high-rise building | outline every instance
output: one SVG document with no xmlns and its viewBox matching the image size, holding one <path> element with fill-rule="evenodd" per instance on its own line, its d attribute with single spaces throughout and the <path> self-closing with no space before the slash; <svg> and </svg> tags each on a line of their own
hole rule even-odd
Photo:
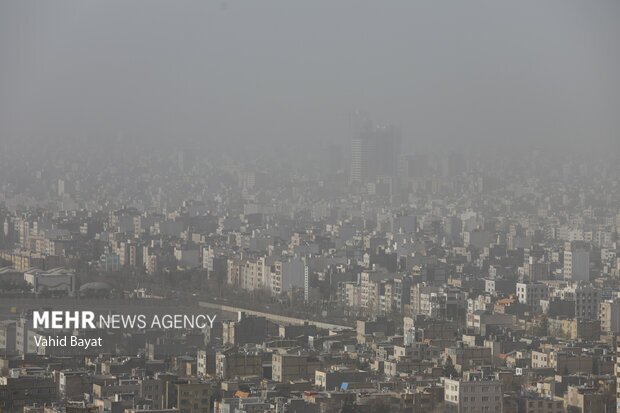
<svg viewBox="0 0 620 413">
<path fill-rule="evenodd" d="M 354 183 L 361 184 L 367 181 L 371 174 L 372 164 L 371 160 L 374 149 L 373 147 L 374 143 L 372 137 L 372 122 L 368 119 L 357 119 L 354 123 L 354 130 L 351 142 L 351 154 L 350 177 L 350 183 Z"/>
<path fill-rule="evenodd" d="M 398 172 L 398 158 L 400 150 L 400 131 L 392 125 L 382 125 L 374 124 L 368 117 L 361 115 L 356 115 L 353 124 L 353 136 L 351 140 L 351 150 L 350 183 L 363 184 L 374 181 L 381 176 L 395 179 Z"/>
<path fill-rule="evenodd" d="M 575 241 L 566 243 L 564 253 L 563 270 L 564 278 L 573 281 L 589 281 L 590 275 L 589 273 L 590 269 L 589 251 L 587 250 L 584 242 Z"/>
<path fill-rule="evenodd" d="M 65 184 L 64 180 L 60 179 L 58 181 L 57 190 L 58 196 L 62 196 L 65 192 Z"/>
</svg>

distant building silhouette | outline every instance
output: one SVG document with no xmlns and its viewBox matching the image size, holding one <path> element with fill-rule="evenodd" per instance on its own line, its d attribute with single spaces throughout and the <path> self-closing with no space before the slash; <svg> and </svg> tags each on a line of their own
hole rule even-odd
<svg viewBox="0 0 620 413">
<path fill-rule="evenodd" d="M 379 177 L 386 177 L 395 178 L 398 171 L 398 156 L 400 149 L 400 130 L 392 125 L 379 125 L 374 123 L 367 116 L 360 114 L 356 114 L 353 120 L 353 134 L 351 142 L 350 184 L 363 184 L 374 181 Z"/>
</svg>

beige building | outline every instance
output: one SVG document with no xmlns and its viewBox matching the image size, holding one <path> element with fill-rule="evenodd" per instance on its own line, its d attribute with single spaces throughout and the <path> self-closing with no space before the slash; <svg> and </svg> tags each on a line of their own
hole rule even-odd
<svg viewBox="0 0 620 413">
<path fill-rule="evenodd" d="M 592 355 L 586 354 L 576 354 L 562 351 L 560 352 L 551 352 L 549 361 L 550 363 L 549 367 L 554 368 L 558 374 L 576 374 L 574 373 L 590 374 L 594 373 L 594 359 Z"/>
<path fill-rule="evenodd" d="M 355 282 L 347 282 L 343 284 L 342 290 L 344 295 L 345 304 L 347 308 L 353 309 L 357 309 L 360 307 L 361 291 L 361 287 Z"/>
<path fill-rule="evenodd" d="M 592 355 L 586 354 L 579 354 L 561 351 L 548 350 L 550 351 L 532 351 L 532 368 L 552 368 L 556 370 L 557 374 L 576 374 L 574 373 L 591 374 L 594 372 L 594 359 Z"/>
<path fill-rule="evenodd" d="M 394 357 L 398 360 L 405 358 L 409 358 L 415 360 L 428 360 L 437 359 L 440 355 L 441 352 L 439 347 L 430 345 L 425 343 L 415 342 L 408 346 L 400 345 L 394 345 Z"/>
<path fill-rule="evenodd" d="M 503 398 L 501 382 L 497 381 L 483 380 L 462 380 L 444 379 L 444 391 L 445 413 L 503 413 Z"/>
<path fill-rule="evenodd" d="M 245 353 L 239 352 L 235 349 L 234 349 L 216 353 L 216 376 L 221 379 L 228 379 L 236 377 L 253 376 L 257 376 L 262 377 L 262 356 L 259 354 Z"/>
<path fill-rule="evenodd" d="M 519 412 L 526 413 L 565 413 L 564 404 L 564 399 L 556 397 L 554 398 L 549 397 L 531 396 L 519 398 Z"/>
<path fill-rule="evenodd" d="M 272 380 L 279 382 L 288 382 L 294 380 L 314 378 L 315 371 L 320 367 L 320 361 L 315 357 L 306 355 L 286 354 L 280 354 L 274 353 L 272 356 Z"/>
<path fill-rule="evenodd" d="M 590 320 L 579 317 L 580 318 L 564 318 L 560 319 L 550 318 L 548 320 L 548 334 L 552 336 L 569 339 L 569 340 L 588 339 L 598 339 L 601 333 L 601 325 L 602 323 L 597 320 Z"/>
<path fill-rule="evenodd" d="M 592 413 L 600 413 L 610 411 L 612 410 L 606 401 L 610 399 L 605 394 L 598 392 L 596 388 L 583 386 L 569 386 L 564 398 L 567 412 Z"/>
<path fill-rule="evenodd" d="M 618 301 L 606 300 L 608 301 L 601 302 L 599 306 L 599 318 L 601 326 L 601 332 L 605 334 L 609 334 L 616 333 L 620 332 L 620 302 Z"/>
<path fill-rule="evenodd" d="M 492 365 L 492 355 L 491 348 L 485 347 L 467 347 L 461 344 L 454 347 L 445 348 L 444 355 L 445 359 L 450 358 L 454 367 L 460 372 L 471 367 L 477 366 L 488 365 Z"/>
<path fill-rule="evenodd" d="M 531 367 L 534 368 L 548 368 L 550 365 L 549 361 L 550 357 L 549 352 L 539 351 L 532 351 L 531 354 Z"/>
<path fill-rule="evenodd" d="M 211 413 L 213 410 L 214 395 L 212 383 L 176 383 L 176 406 L 180 411 L 182 413 Z"/>
<path fill-rule="evenodd" d="M 343 383 L 364 383 L 370 379 L 370 373 L 366 371 L 356 370 L 343 367 L 336 367 L 329 370 L 315 370 L 315 385 L 322 390 L 331 390 L 341 387 Z"/>
</svg>

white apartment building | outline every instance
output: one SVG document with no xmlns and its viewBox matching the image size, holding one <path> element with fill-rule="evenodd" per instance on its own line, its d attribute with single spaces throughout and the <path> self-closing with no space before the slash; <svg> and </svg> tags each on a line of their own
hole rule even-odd
<svg viewBox="0 0 620 413">
<path fill-rule="evenodd" d="M 539 312 L 542 311 L 541 304 L 541 300 L 547 300 L 549 297 L 549 290 L 547 285 L 542 283 L 516 283 L 516 289 L 517 297 L 520 303 L 528 305 L 535 311 Z"/>
</svg>

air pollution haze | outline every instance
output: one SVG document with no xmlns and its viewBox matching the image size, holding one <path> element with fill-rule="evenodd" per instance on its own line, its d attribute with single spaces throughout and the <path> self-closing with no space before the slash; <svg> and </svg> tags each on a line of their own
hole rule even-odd
<svg viewBox="0 0 620 413">
<path fill-rule="evenodd" d="M 378 0 L 0 0 L 0 413 L 591 413 L 620 411 L 620 213 L 620 0 Z"/>
<path fill-rule="evenodd" d="M 293 2 L 281 0 L 247 1 L 43 1 L 2 1 L 0 11 L 0 138 L 22 142 L 79 139 L 99 145 L 116 138 L 150 144 L 181 142 L 202 151 L 289 146 L 291 153 L 331 142 L 345 143 L 350 137 L 350 114 L 362 109 L 381 121 L 400 125 L 407 148 L 432 145 L 499 145 L 506 144 L 617 148 L 620 105 L 619 3 L 615 1 L 446 1 L 324 1 Z"/>
</svg>

